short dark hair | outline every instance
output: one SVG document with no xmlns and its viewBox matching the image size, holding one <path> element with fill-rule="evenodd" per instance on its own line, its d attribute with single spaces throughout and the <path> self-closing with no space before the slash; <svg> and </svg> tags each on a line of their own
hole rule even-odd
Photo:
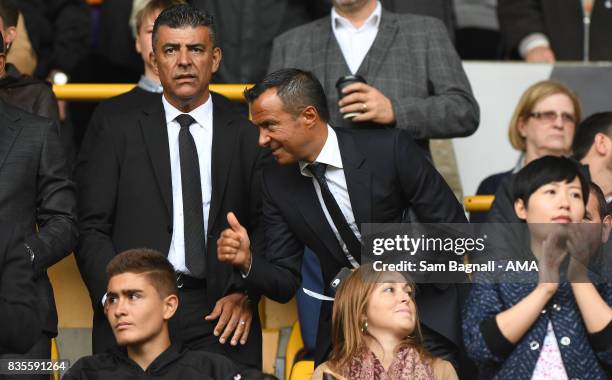
<svg viewBox="0 0 612 380">
<path fill-rule="evenodd" d="M 130 19 L 130 25 L 132 29 L 133 36 L 136 37 L 140 30 L 141 29 L 144 18 L 150 14 L 156 11 L 162 11 L 166 9 L 176 5 L 185 4 L 185 0 L 149 0 L 138 9 L 134 9 L 133 12 L 135 12 L 132 19 Z M 134 3 L 134 7 L 136 7 L 136 3 Z"/>
<path fill-rule="evenodd" d="M 13 27 L 17 26 L 19 11 L 17 7 L 14 2 L 15 1 L 9 0 L 0 0 L 0 19 L 1 17 L 5 28 L 9 27 Z"/>
<path fill-rule="evenodd" d="M 213 47 L 217 46 L 216 45 L 214 17 L 204 10 L 201 10 L 189 4 L 181 4 L 163 10 L 155 21 L 152 36 L 153 51 L 157 41 L 158 28 L 164 25 L 174 29 L 181 28 L 191 27 L 195 28 L 199 26 L 203 26 L 208 28 Z"/>
<path fill-rule="evenodd" d="M 602 190 L 598 185 L 591 181 L 589 185 L 590 189 L 590 193 L 594 195 L 597 200 L 598 204 L 598 211 L 600 216 L 601 222 L 607 216 L 610 211 L 604 194 Z"/>
<path fill-rule="evenodd" d="M 172 294 L 177 295 L 178 293 L 174 268 L 164 255 L 155 250 L 143 248 L 138 248 L 125 251 L 115 256 L 107 265 L 106 270 L 109 279 L 114 276 L 126 273 L 144 274 L 150 282 L 156 289 L 162 298 Z"/>
<path fill-rule="evenodd" d="M 579 177 L 584 204 L 587 204 L 589 192 L 589 182 L 588 175 L 584 172 L 588 170 L 575 160 L 567 157 L 545 156 L 531 162 L 515 174 L 512 183 L 513 202 L 521 198 L 527 208 L 529 198 L 536 190 L 545 185 L 554 182 L 570 182 Z"/>
<path fill-rule="evenodd" d="M 572 146 L 574 156 L 579 160 L 583 159 L 588 153 L 594 141 L 595 137 L 598 133 L 602 133 L 612 138 L 612 112 L 602 112 L 591 115 L 579 124 L 576 130 Z"/>
<path fill-rule="evenodd" d="M 282 102 L 286 110 L 294 116 L 298 116 L 300 112 L 308 106 L 313 106 L 317 111 L 321 119 L 326 122 L 329 120 L 329 113 L 325 93 L 322 86 L 316 77 L 310 72 L 292 68 L 278 70 L 269 74 L 260 82 L 251 88 L 244 91 L 244 95 L 248 103 L 252 103 L 265 91 L 272 88 L 276 88 L 278 96 Z"/>
</svg>

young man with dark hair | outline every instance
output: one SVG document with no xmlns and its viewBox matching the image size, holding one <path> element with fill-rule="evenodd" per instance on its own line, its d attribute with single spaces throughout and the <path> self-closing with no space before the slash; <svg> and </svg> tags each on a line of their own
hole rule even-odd
<svg viewBox="0 0 612 380">
<path fill-rule="evenodd" d="M 116 340 L 121 349 L 115 348 L 99 354 L 82 358 L 74 364 L 63 379 L 123 379 L 144 376 L 151 379 L 234 379 L 238 372 L 236 366 L 228 359 L 220 355 L 198 351 L 191 351 L 171 342 L 168 326 L 168 322 L 176 312 L 179 302 L 178 291 L 173 266 L 161 253 L 147 249 L 133 249 L 115 256 L 109 263 L 106 269 L 109 279 L 104 307 L 105 313 Z"/>
<path fill-rule="evenodd" d="M 49 118 L 59 122 L 59 113 L 57 104 L 57 100 L 51 88 L 50 83 L 23 74 L 13 65 L 6 62 L 6 55 L 12 43 L 17 36 L 17 22 L 19 13 L 18 9 L 12 0 L 0 0 L 0 54 L 1 58 L 0 69 L 0 98 L 12 105 L 33 114 Z"/>
<path fill-rule="evenodd" d="M 592 181 L 596 183 L 602 190 L 607 200 L 608 204 L 612 203 L 612 112 L 601 112 L 594 114 L 583 120 L 577 128 L 575 134 L 572 147 L 574 156 L 583 164 L 588 166 Z"/>
</svg>

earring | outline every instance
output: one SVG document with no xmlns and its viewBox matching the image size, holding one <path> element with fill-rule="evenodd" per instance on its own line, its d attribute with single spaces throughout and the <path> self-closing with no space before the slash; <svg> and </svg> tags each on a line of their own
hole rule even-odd
<svg viewBox="0 0 612 380">
<path fill-rule="evenodd" d="M 362 326 L 361 331 L 362 333 L 366 333 L 367 331 L 368 325 L 367 320 L 367 318 Z"/>
</svg>

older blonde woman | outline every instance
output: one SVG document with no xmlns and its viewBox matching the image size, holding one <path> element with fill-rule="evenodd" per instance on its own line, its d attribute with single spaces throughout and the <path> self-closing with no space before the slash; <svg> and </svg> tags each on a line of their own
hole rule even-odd
<svg viewBox="0 0 612 380">
<path fill-rule="evenodd" d="M 536 82 L 526 90 L 521 97 L 516 107 L 510 122 L 508 133 L 510 142 L 515 149 L 521 153 L 517 163 L 511 170 L 491 175 L 483 180 L 478 187 L 477 194 L 497 194 L 499 188 L 509 185 L 512 175 L 530 162 L 546 155 L 565 156 L 570 154 L 573 139 L 576 127 L 581 119 L 581 108 L 579 99 L 573 91 L 561 83 L 549 80 Z M 484 222 L 487 218 L 487 213 L 478 213 L 471 215 L 470 221 L 475 222 Z M 510 221 L 493 217 L 488 217 L 488 221 Z M 514 215 L 512 207 L 504 207 L 509 215 Z M 500 196 L 509 195 L 509 192 L 505 192 Z"/>
<path fill-rule="evenodd" d="M 392 379 L 445 380 L 457 379 L 457 375 L 452 365 L 448 362 L 431 356 L 424 348 L 414 298 L 414 285 L 398 272 L 375 272 L 371 265 L 363 265 L 350 275 L 338 291 L 333 309 L 332 324 L 332 351 L 328 361 L 318 366 L 311 379 L 322 380 L 326 373 L 337 379 L 371 379 L 388 380 Z"/>
</svg>

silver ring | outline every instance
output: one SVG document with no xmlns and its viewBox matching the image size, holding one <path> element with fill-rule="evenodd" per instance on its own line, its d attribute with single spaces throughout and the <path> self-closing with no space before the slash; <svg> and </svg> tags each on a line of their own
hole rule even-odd
<svg viewBox="0 0 612 380">
<path fill-rule="evenodd" d="M 240 325 L 244 325 L 247 323 L 243 320 L 240 320 Z"/>
</svg>

